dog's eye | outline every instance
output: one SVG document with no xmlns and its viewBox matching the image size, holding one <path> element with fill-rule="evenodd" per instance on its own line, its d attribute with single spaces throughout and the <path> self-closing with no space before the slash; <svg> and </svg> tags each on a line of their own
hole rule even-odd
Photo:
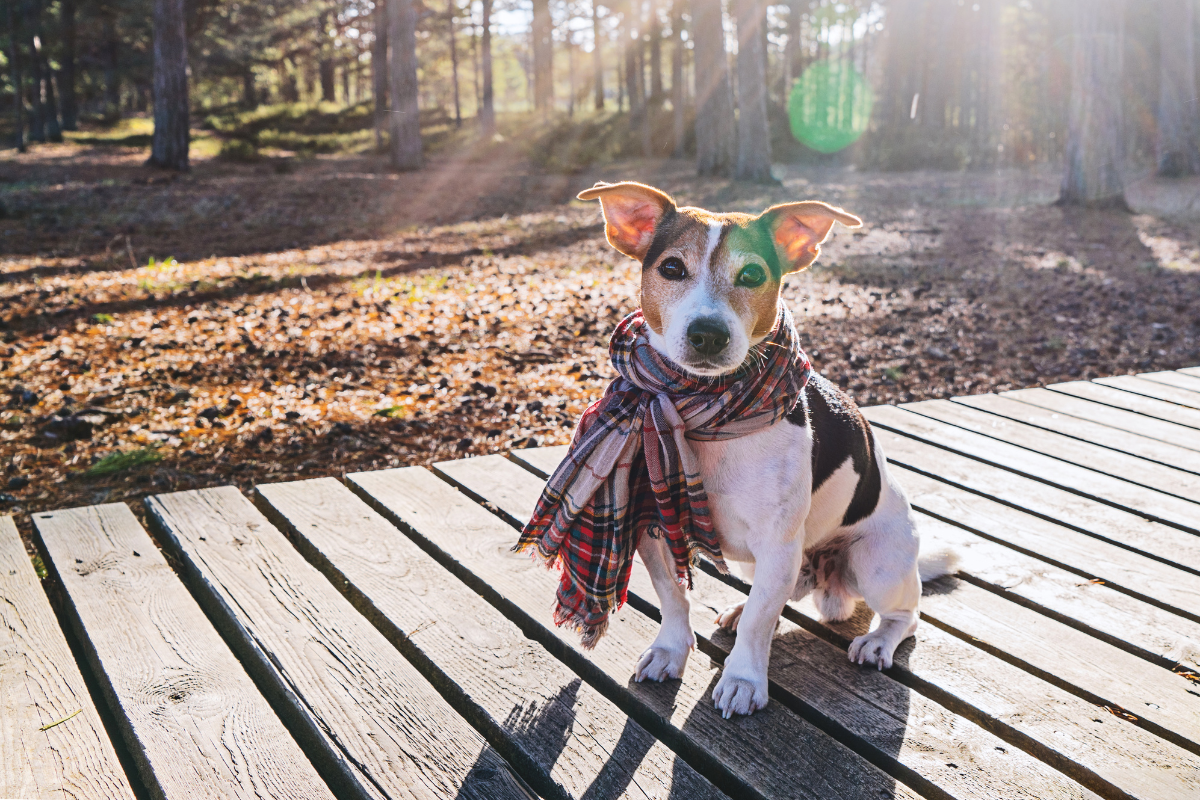
<svg viewBox="0 0 1200 800">
<path fill-rule="evenodd" d="M 682 260 L 676 257 L 670 257 L 661 262 L 658 269 L 661 275 L 668 280 L 680 280 L 687 277 L 687 270 Z"/>
<path fill-rule="evenodd" d="M 743 268 L 738 275 L 737 280 L 737 284 L 744 287 L 753 288 L 761 286 L 766 280 L 766 274 L 762 266 L 755 264 L 750 264 Z"/>
</svg>

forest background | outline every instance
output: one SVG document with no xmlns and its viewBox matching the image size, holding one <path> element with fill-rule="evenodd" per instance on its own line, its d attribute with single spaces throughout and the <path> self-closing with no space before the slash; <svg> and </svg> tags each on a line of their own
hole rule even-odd
<svg viewBox="0 0 1200 800">
<path fill-rule="evenodd" d="M 791 281 L 786 292 L 817 368 L 866 404 L 1002 390 L 1101 375 L 1200 365 L 1200 118 L 1196 0 L 882 0 L 875 2 L 728 0 L 435 0 L 244 2 L 225 0 L 6 0 L 0 25 L 0 207 L 0 507 L 16 513 L 231 482 L 241 486 L 564 442 L 578 414 L 608 383 L 607 334 L 637 303 L 637 267 L 606 248 L 597 209 L 570 199 L 597 179 L 636 179 L 662 186 L 687 203 L 755 212 L 775 202 L 813 197 L 845 206 L 868 221 L 861 231 L 837 235 L 816 267 Z"/>
</svg>

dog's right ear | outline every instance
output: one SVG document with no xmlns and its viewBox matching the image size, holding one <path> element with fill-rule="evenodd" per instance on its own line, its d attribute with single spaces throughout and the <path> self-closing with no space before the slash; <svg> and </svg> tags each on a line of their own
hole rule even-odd
<svg viewBox="0 0 1200 800">
<path fill-rule="evenodd" d="M 600 199 L 606 224 L 606 235 L 609 242 L 615 249 L 639 261 L 643 260 L 652 242 L 655 230 L 665 214 L 675 210 L 675 202 L 671 197 L 655 188 L 635 182 L 624 182 L 613 184 L 599 182 L 595 186 L 580 193 L 577 199 L 584 200 Z"/>
</svg>

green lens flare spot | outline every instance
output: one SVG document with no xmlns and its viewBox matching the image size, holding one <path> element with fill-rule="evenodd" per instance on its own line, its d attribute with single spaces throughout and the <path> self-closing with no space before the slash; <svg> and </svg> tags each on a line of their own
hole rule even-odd
<svg viewBox="0 0 1200 800">
<path fill-rule="evenodd" d="M 792 134 L 800 142 L 821 153 L 832 153 L 842 150 L 857 141 L 867 129 L 873 104 L 873 94 L 867 81 L 851 64 L 844 61 L 823 60 L 811 64 L 793 84 L 788 101 L 788 113 Z"/>
</svg>

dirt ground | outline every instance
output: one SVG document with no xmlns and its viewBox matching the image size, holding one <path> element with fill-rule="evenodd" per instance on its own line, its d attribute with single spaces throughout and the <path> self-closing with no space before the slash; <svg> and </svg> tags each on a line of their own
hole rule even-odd
<svg viewBox="0 0 1200 800">
<path fill-rule="evenodd" d="M 202 161 L 185 177 L 141 167 L 143 150 L 67 144 L 0 156 L 0 502 L 2 514 L 131 499 L 150 493 L 233 483 L 241 487 L 566 442 L 577 416 L 611 379 L 606 340 L 616 321 L 637 306 L 638 267 L 605 245 L 597 207 L 571 198 L 598 179 L 637 179 L 667 188 L 681 203 L 755 212 L 777 201 L 812 198 L 842 205 L 867 220 L 860 232 L 839 231 L 814 269 L 791 279 L 786 292 L 816 367 L 867 406 L 1200 364 L 1200 182 L 1133 181 L 1128 196 L 1137 213 L 1067 211 L 1053 207 L 1058 175 L 1048 172 L 866 174 L 843 169 L 786 167 L 782 187 L 770 188 L 697 180 L 685 162 L 632 162 L 580 175 L 537 174 L 503 145 L 437 159 L 419 174 L 391 175 L 375 157 L 335 157 L 242 164 Z"/>
</svg>

